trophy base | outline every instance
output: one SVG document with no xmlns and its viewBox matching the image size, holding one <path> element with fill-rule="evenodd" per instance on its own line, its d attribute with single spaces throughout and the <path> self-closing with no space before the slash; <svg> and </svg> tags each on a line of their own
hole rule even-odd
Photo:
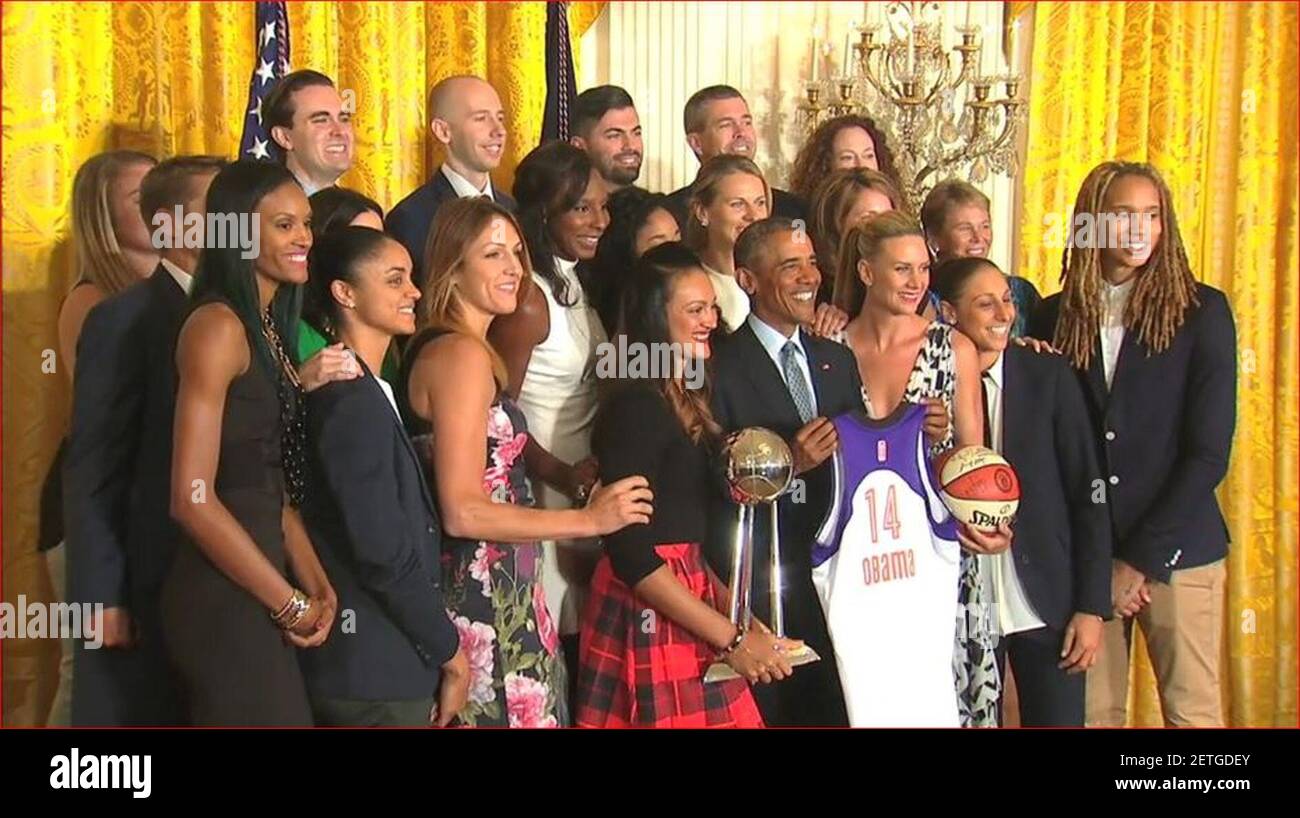
<svg viewBox="0 0 1300 818">
<path fill-rule="evenodd" d="M 716 661 L 707 669 L 703 679 L 704 683 L 714 683 L 741 678 L 739 674 L 729 665 L 722 661 Z M 797 667 L 819 661 L 821 657 L 810 647 L 805 645 L 799 650 L 787 654 L 787 659 L 792 667 Z"/>
</svg>

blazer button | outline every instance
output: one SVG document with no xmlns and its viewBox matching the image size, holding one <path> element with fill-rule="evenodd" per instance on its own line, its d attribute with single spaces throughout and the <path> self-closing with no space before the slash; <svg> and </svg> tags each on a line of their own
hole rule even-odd
<svg viewBox="0 0 1300 818">
<path fill-rule="evenodd" d="M 1105 439 L 1109 441 L 1113 441 L 1116 436 L 1114 431 L 1109 430 L 1105 432 Z"/>
<path fill-rule="evenodd" d="M 426 530 L 428 534 L 434 534 L 435 530 L 433 526 L 428 526 L 427 525 Z"/>
<path fill-rule="evenodd" d="M 1112 486 L 1119 484 L 1119 478 L 1115 475 L 1111 475 L 1109 478 L 1109 482 Z"/>
</svg>

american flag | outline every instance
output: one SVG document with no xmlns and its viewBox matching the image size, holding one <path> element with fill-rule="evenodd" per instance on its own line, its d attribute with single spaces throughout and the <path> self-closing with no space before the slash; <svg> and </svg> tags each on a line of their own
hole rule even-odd
<svg viewBox="0 0 1300 818">
<path fill-rule="evenodd" d="M 248 106 L 239 153 L 240 158 L 277 159 L 280 151 L 272 139 L 262 113 L 264 98 L 275 82 L 289 72 L 289 31 L 286 2 L 256 2 L 256 54 L 254 71 L 250 79 Z"/>
<path fill-rule="evenodd" d="M 552 2 L 547 4 L 547 14 L 545 32 L 546 81 L 547 89 L 541 138 L 542 144 L 555 139 L 568 140 L 570 136 L 569 129 L 570 105 L 577 94 L 568 20 L 568 2 Z"/>
</svg>

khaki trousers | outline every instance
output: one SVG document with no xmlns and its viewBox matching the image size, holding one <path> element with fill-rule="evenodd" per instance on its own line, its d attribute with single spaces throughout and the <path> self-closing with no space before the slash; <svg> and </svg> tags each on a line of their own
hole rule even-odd
<svg viewBox="0 0 1300 818">
<path fill-rule="evenodd" d="M 1219 666 L 1223 621 L 1226 570 L 1223 559 L 1207 565 L 1174 571 L 1169 583 L 1151 583 L 1151 601 L 1132 620 L 1116 619 L 1105 623 L 1097 662 L 1086 674 L 1086 726 L 1119 727 L 1126 726 L 1131 630 L 1134 619 L 1142 630 L 1157 679 L 1163 717 L 1166 727 L 1223 727 Z"/>
</svg>

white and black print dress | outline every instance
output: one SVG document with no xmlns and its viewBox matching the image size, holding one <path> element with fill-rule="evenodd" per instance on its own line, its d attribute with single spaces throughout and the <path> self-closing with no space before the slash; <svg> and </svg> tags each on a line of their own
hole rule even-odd
<svg viewBox="0 0 1300 818">
<path fill-rule="evenodd" d="M 961 569 L 958 600 L 959 608 L 953 664 L 961 725 L 965 727 L 996 727 L 1001 682 L 995 659 L 996 638 L 991 623 L 992 609 L 981 575 L 981 562 L 978 557 L 963 549 L 961 553 Z M 941 398 L 952 418 L 955 393 L 955 358 L 952 339 L 953 328 L 935 320 L 929 327 L 905 389 L 903 401 L 916 404 L 927 398 Z M 929 450 L 932 458 L 954 446 L 954 432 L 950 424 L 947 438 Z M 864 385 L 863 398 L 868 415 L 879 418 L 872 408 Z"/>
</svg>

